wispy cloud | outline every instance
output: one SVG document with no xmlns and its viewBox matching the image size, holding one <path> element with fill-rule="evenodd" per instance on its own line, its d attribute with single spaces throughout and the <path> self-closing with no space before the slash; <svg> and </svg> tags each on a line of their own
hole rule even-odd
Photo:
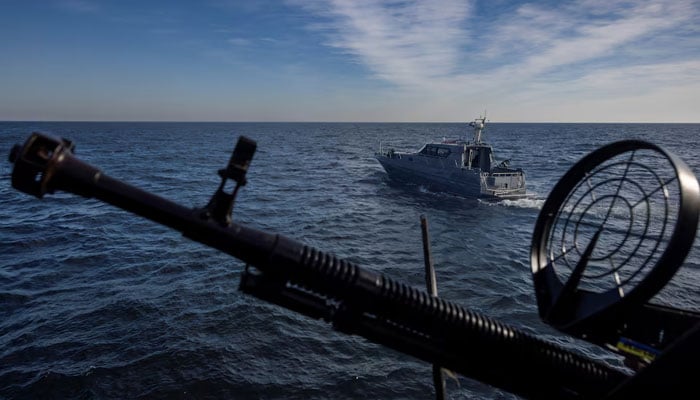
<svg viewBox="0 0 700 400">
<path fill-rule="evenodd" d="M 367 67 L 376 77 L 404 86 L 414 86 L 427 80 L 454 75 L 461 54 L 459 49 L 470 40 L 462 25 L 471 13 L 471 3 L 460 0 L 451 0 L 439 2 L 411 1 L 356 1 L 334 0 L 329 2 L 313 1 L 296 1 L 292 2 L 326 19 L 324 23 L 315 23 L 310 27 L 325 33 L 328 38 L 327 44 L 351 55 L 359 62 Z"/>
<path fill-rule="evenodd" d="M 496 48 L 504 47 L 504 43 L 511 41 L 524 48 L 530 48 L 535 51 L 523 52 L 522 57 L 514 62 L 520 76 L 536 75 L 559 67 L 574 65 L 612 55 L 620 56 L 617 52 L 625 51 L 624 46 L 635 46 L 634 42 L 654 34 L 691 21 L 688 7 L 683 7 L 682 2 L 664 4 L 628 2 L 621 3 L 616 6 L 615 2 L 607 2 L 603 5 L 596 1 L 565 7 L 558 12 L 554 12 L 527 5 L 520 8 L 511 21 L 496 29 L 495 35 L 489 38 Z M 609 11 L 603 16 L 595 15 L 604 10 Z M 539 31 L 531 36 L 534 29 Z M 542 27 L 533 29 L 532 25 Z M 529 41 L 533 35 L 535 40 Z"/>
<path fill-rule="evenodd" d="M 673 86 L 676 82 L 684 82 L 684 86 L 695 85 L 700 85 L 700 59 L 690 60 L 691 61 L 673 62 L 661 62 L 653 64 L 613 67 L 596 70 L 571 81 L 571 86 L 577 88 L 579 93 L 595 93 L 622 94 L 633 94 L 646 92 L 652 88 Z"/>
<path fill-rule="evenodd" d="M 227 40 L 228 43 L 234 46 L 246 46 L 250 45 L 251 41 L 247 38 L 235 37 L 236 38 L 231 38 Z"/>
<path fill-rule="evenodd" d="M 56 3 L 59 7 L 72 12 L 81 13 L 91 13 L 96 12 L 100 10 L 100 6 L 97 2 L 88 0 L 61 0 Z"/>
<path fill-rule="evenodd" d="M 488 90 L 493 86 L 536 81 L 552 75 L 556 84 L 590 82 L 606 77 L 608 84 L 624 84 L 634 78 L 649 82 L 659 81 L 658 74 L 687 78 L 687 67 L 700 59 L 698 54 L 679 54 L 668 47 L 649 50 L 646 46 L 659 35 L 670 35 L 698 22 L 698 3 L 692 0 L 662 1 L 594 0 L 564 3 L 556 7 L 534 3 L 507 8 L 494 20 L 479 20 L 473 2 L 451 0 L 430 2 L 417 1 L 343 0 L 319 1 L 295 1 L 293 3 L 322 18 L 324 22 L 310 24 L 311 28 L 325 33 L 328 45 L 347 53 L 369 70 L 374 77 L 393 83 L 400 88 L 427 91 L 454 92 L 469 90 Z M 625 76 L 619 71 L 634 71 L 633 75 Z M 666 77 L 663 84 L 674 84 Z"/>
</svg>

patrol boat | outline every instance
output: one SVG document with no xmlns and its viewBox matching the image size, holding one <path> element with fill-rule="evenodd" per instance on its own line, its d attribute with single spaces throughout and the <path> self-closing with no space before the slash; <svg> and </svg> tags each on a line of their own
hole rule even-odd
<svg viewBox="0 0 700 400">
<path fill-rule="evenodd" d="M 380 143 L 380 149 L 375 156 L 391 179 L 423 185 L 430 190 L 452 193 L 460 196 L 490 199 L 514 199 L 527 197 L 526 192 L 525 174 L 521 168 L 511 168 L 508 159 L 499 163 L 495 160 L 493 147 L 482 141 L 482 134 L 486 125 L 486 117 L 474 119 L 469 125 L 475 129 L 472 143 L 466 139 L 446 140 L 426 144 L 417 152 L 400 152 L 393 149 L 385 151 Z"/>
</svg>

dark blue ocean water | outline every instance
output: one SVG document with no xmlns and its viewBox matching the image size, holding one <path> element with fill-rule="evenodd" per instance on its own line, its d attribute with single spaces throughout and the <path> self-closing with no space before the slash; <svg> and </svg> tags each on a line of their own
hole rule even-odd
<svg viewBox="0 0 700 400">
<path fill-rule="evenodd" d="M 102 203 L 59 192 L 40 200 L 10 188 L 11 163 L 3 161 L 0 167 L 0 398 L 257 398 L 261 399 L 432 398 L 431 365 L 357 338 L 334 332 L 327 324 L 300 316 L 240 293 L 237 289 L 242 264 L 237 260 L 189 240 L 161 226 Z M 258 149 L 233 213 L 236 221 L 262 230 L 281 233 L 417 287 L 424 285 L 419 215 L 428 216 L 440 296 L 535 334 L 618 366 L 620 359 L 565 336 L 539 322 L 530 274 L 529 249 L 538 212 L 554 183 L 582 156 L 604 144 L 624 138 L 641 138 L 664 146 L 686 161 L 696 174 L 700 171 L 700 124 L 490 124 L 485 139 L 495 146 L 496 156 L 525 169 L 532 199 L 491 203 L 431 192 L 422 187 L 391 183 L 372 155 L 382 140 L 402 149 L 417 149 L 424 141 L 461 135 L 465 124 L 251 123 L 0 123 L 0 148 L 4 161 L 13 144 L 21 142 L 36 129 L 74 140 L 77 156 L 108 174 L 189 207 L 204 206 L 219 183 L 216 171 L 225 165 L 239 134 L 258 141 Z M 697 240 L 684 267 L 660 296 L 665 304 L 700 309 L 700 249 Z M 508 394 L 462 377 L 447 382 L 448 398 L 515 398 Z"/>
</svg>

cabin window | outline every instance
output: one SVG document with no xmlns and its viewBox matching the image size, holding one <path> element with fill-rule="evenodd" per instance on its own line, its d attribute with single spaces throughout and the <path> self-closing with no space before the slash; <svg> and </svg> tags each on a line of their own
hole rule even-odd
<svg viewBox="0 0 700 400">
<path fill-rule="evenodd" d="M 451 151 L 447 148 L 438 148 L 437 153 L 438 156 L 441 157 L 447 157 L 450 155 Z"/>
<path fill-rule="evenodd" d="M 448 157 L 451 152 L 448 148 L 444 148 L 436 146 L 428 145 L 427 145 L 422 149 L 421 149 L 419 153 L 422 154 L 435 157 Z"/>
<path fill-rule="evenodd" d="M 420 154 L 428 155 L 430 156 L 434 156 L 437 154 L 437 150 L 434 146 L 426 145 L 420 152 Z"/>
</svg>

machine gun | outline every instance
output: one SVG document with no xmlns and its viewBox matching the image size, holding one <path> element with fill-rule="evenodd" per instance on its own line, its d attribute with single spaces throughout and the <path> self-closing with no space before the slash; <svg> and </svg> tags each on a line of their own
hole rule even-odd
<svg viewBox="0 0 700 400">
<path fill-rule="evenodd" d="M 601 398 L 622 399 L 637 395 L 682 397 L 690 388 L 700 350 L 700 317 L 697 313 L 648 303 L 680 267 L 692 244 L 697 227 L 700 192 L 696 178 L 679 158 L 652 144 L 639 141 L 617 142 L 595 151 L 576 164 L 555 187 L 543 207 L 535 227 L 531 256 L 537 300 L 542 319 L 564 332 L 633 358 L 635 373 L 610 366 L 433 295 L 278 234 L 265 232 L 234 222 L 231 216 L 236 193 L 246 182 L 246 177 L 257 143 L 241 136 L 226 167 L 218 171 L 221 182 L 208 204 L 202 208 L 190 209 L 115 179 L 74 157 L 72 142 L 35 133 L 23 145 L 14 146 L 9 159 L 14 163 L 12 186 L 37 198 L 60 190 L 100 200 L 182 232 L 187 237 L 246 262 L 239 288 L 245 293 L 330 324 L 336 330 L 364 338 L 526 398 Z M 657 173 L 670 165 L 671 176 Z"/>
</svg>

